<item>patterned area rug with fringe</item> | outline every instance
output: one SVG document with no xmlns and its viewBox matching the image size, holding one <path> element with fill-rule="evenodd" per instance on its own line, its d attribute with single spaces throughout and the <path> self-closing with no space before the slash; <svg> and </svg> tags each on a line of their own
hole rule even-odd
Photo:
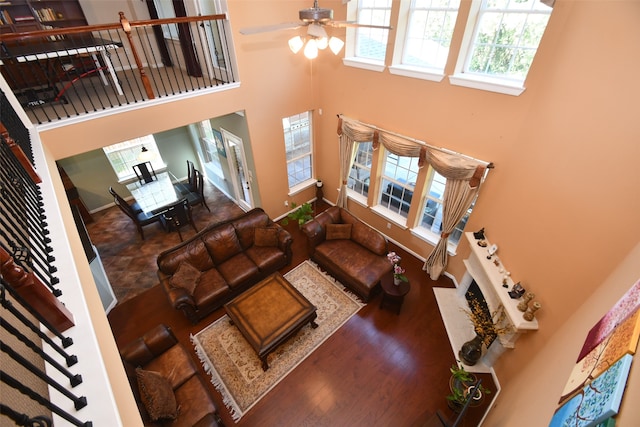
<svg viewBox="0 0 640 427">
<path fill-rule="evenodd" d="M 261 361 L 237 328 L 229 323 L 229 317 L 225 315 L 190 338 L 205 369 L 211 376 L 211 381 L 220 393 L 234 420 L 238 420 L 290 372 L 356 313 L 364 305 L 352 294 L 344 290 L 344 286 L 331 277 L 320 271 L 311 261 L 306 261 L 283 276 L 317 308 L 317 320 L 318 328 L 314 329 L 307 325 L 268 356 L 269 368 L 266 372 L 262 370 Z"/>
</svg>

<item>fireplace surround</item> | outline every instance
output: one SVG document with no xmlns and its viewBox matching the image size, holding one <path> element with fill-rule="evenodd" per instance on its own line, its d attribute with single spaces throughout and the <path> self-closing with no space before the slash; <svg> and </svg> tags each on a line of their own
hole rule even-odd
<svg viewBox="0 0 640 427">
<path fill-rule="evenodd" d="M 517 340 L 521 334 L 539 329 L 537 319 L 526 321 L 517 307 L 522 298 L 513 299 L 509 295 L 509 290 L 513 289 L 514 283 L 502 263 L 495 254 L 489 257 L 489 250 L 492 246 L 485 237 L 481 247 L 472 232 L 466 232 L 465 236 L 470 245 L 471 251 L 469 257 L 463 261 L 466 268 L 466 273 L 456 288 L 434 288 L 436 299 L 454 354 L 457 358 L 458 352 L 464 343 L 474 338 L 475 334 L 473 326 L 465 312 L 469 307 L 466 295 L 468 290 L 476 285 L 488 309 L 492 313 L 503 308 L 505 314 L 503 324 L 497 326 L 511 326 L 512 332 L 505 334 L 499 334 L 486 350 L 478 363 L 470 366 L 460 362 L 468 372 L 480 372 L 491 373 L 495 362 L 508 348 L 514 348 Z M 476 297 L 480 294 L 474 289 Z"/>
</svg>

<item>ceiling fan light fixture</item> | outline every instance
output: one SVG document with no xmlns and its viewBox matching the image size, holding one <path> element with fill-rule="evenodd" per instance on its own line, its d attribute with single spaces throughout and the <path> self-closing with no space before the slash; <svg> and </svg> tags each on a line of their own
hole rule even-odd
<svg viewBox="0 0 640 427">
<path fill-rule="evenodd" d="M 316 39 L 317 48 L 321 50 L 323 50 L 327 48 L 328 44 L 328 38 L 326 37 L 321 37 L 323 38 Z"/>
<path fill-rule="evenodd" d="M 336 37 L 331 37 L 328 44 L 332 52 L 336 55 L 340 52 L 344 45 L 344 42 L 340 39 Z"/>
<path fill-rule="evenodd" d="M 318 47 L 315 39 L 312 39 L 307 42 L 305 47 L 304 49 L 304 53 L 305 57 L 309 59 L 313 59 L 317 57 L 318 55 Z"/>
<path fill-rule="evenodd" d="M 290 50 L 295 54 L 298 53 L 303 46 L 304 45 L 304 41 L 300 36 L 296 36 L 292 38 L 291 38 L 288 42 Z"/>
</svg>

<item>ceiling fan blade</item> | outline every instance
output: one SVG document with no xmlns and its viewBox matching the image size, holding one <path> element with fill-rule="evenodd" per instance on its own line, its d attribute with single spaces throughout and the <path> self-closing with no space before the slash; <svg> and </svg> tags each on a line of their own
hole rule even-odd
<svg viewBox="0 0 640 427">
<path fill-rule="evenodd" d="M 250 35 L 260 33 L 282 30 L 293 29 L 299 28 L 306 25 L 305 23 L 301 22 L 289 22 L 287 23 L 283 23 L 271 25 L 254 27 L 240 29 L 239 32 L 244 35 Z"/>
<path fill-rule="evenodd" d="M 360 24 L 356 22 L 352 21 L 331 21 L 324 24 L 326 25 L 339 28 L 346 27 L 358 27 L 365 28 L 386 29 L 390 30 L 394 28 L 391 26 L 384 26 L 364 24 Z"/>
</svg>

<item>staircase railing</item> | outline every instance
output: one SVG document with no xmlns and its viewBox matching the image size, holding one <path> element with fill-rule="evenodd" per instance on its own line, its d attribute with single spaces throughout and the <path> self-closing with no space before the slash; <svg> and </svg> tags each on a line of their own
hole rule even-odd
<svg viewBox="0 0 640 427">
<path fill-rule="evenodd" d="M 229 23 L 225 14 L 138 21 L 129 21 L 121 11 L 118 23 L 53 29 L 0 35 L 0 71 L 25 110 L 34 122 L 43 123 L 138 103 L 158 98 L 183 94 L 199 90 L 213 90 L 238 82 Z"/>
<path fill-rule="evenodd" d="M 0 421 L 6 416 L 17 425 L 51 426 L 53 414 L 76 426 L 92 426 L 92 421 L 83 421 L 79 411 L 88 405 L 87 398 L 72 390 L 83 382 L 82 376 L 72 370 L 78 361 L 77 357 L 66 349 L 73 345 L 73 339 L 62 334 L 74 325 L 74 317 L 57 298 L 62 292 L 55 286 L 60 281 L 52 275 L 56 270 L 48 236 L 49 231 L 39 186 L 40 180 L 34 169 L 29 134 L 15 114 L 4 93 L 0 91 L 0 191 L 0 329 L 0 410 Z M 62 396 L 56 403 L 50 398 L 50 389 Z"/>
</svg>

